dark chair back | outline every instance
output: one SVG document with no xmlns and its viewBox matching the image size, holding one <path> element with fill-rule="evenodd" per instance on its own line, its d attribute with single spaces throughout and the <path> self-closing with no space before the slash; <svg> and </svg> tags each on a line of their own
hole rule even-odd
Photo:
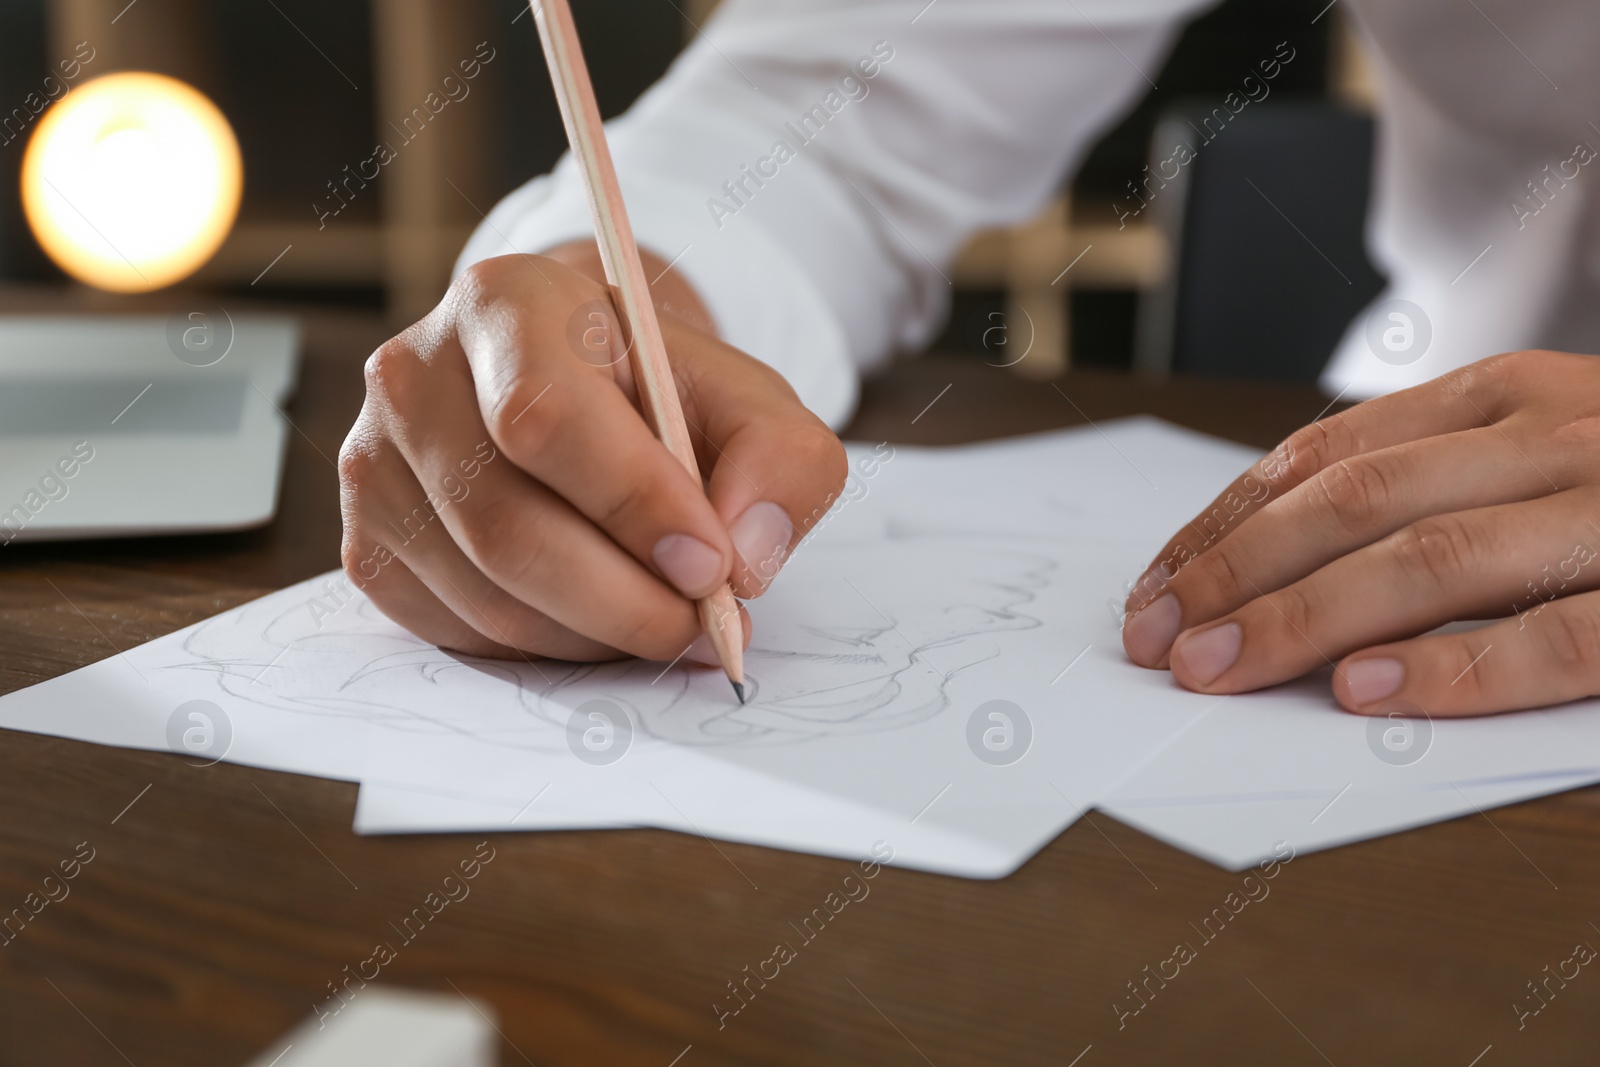
<svg viewBox="0 0 1600 1067">
<path fill-rule="evenodd" d="M 1372 168 L 1374 120 L 1323 101 L 1248 104 L 1235 116 L 1223 107 L 1184 105 L 1167 112 L 1153 136 L 1150 175 L 1178 174 L 1163 185 L 1148 183 L 1147 206 L 1173 243 L 1174 265 L 1168 284 L 1142 299 L 1135 363 L 1142 370 L 1203 376 L 1315 381 L 1348 324 L 1378 293 L 1384 283 L 1367 258 L 1363 242 Z"/>
</svg>

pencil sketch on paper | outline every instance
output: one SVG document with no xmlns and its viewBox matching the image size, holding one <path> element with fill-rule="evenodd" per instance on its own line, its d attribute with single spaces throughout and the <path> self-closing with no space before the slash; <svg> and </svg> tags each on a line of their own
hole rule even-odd
<svg viewBox="0 0 1600 1067">
<path fill-rule="evenodd" d="M 547 660 L 510 661 L 470 658 L 439 650 L 388 621 L 367 598 L 353 592 L 337 610 L 315 609 L 305 586 L 282 591 L 201 624 L 186 636 L 167 670 L 212 673 L 220 697 L 307 715 L 355 717 L 394 731 L 457 734 L 495 745 L 554 752 L 565 749 L 564 729 L 573 709 L 588 700 L 606 698 L 630 710 L 642 735 L 679 745 L 704 746 L 799 743 L 822 737 L 897 729 L 929 719 L 947 708 L 949 681 L 1003 655 L 1006 635 L 1042 625 L 1030 609 L 1060 567 L 1047 551 L 917 534 L 852 543 L 814 545 L 796 556 L 768 596 L 753 604 L 758 635 L 745 661 L 754 692 L 746 706 L 730 704 L 712 671 L 633 660 L 589 665 Z"/>
</svg>

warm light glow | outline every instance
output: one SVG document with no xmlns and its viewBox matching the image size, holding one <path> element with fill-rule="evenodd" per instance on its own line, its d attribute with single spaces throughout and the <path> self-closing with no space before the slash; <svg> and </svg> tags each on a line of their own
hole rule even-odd
<svg viewBox="0 0 1600 1067">
<path fill-rule="evenodd" d="M 242 165 L 238 144 L 226 119 L 209 99 L 181 81 L 153 73 L 129 72 L 101 76 L 74 89 L 47 110 L 28 146 L 22 172 L 23 205 L 29 224 L 46 253 L 68 274 L 95 287 L 120 292 L 148 291 L 169 285 L 193 273 L 215 253 L 232 226 L 242 191 Z"/>
</svg>

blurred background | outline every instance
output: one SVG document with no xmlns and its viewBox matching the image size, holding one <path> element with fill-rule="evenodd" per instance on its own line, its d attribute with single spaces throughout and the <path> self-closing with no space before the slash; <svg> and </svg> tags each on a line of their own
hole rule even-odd
<svg viewBox="0 0 1600 1067">
<path fill-rule="evenodd" d="M 94 50 L 77 81 L 129 68 L 170 74 L 209 95 L 233 125 L 244 158 L 245 186 L 238 218 L 218 253 L 181 289 L 266 304 L 377 309 L 399 327 L 436 303 L 467 234 L 499 197 L 555 162 L 565 143 L 530 16 L 518 0 L 0 0 L 0 211 L 0 286 L 13 298 L 33 290 L 55 302 L 64 289 L 85 306 L 135 308 L 142 299 L 93 294 L 71 282 L 41 252 L 22 216 L 18 177 L 25 144 L 40 118 L 24 103 L 83 41 Z M 1346 323 L 1381 287 L 1360 244 L 1372 152 L 1371 82 L 1362 42 L 1329 0 L 1228 0 L 1189 27 L 1144 102 L 1096 147 L 1054 205 L 1027 226 L 978 236 L 956 264 L 951 320 L 936 346 L 1045 378 L 1071 364 L 1221 376 L 1312 379 Z M 716 6 L 715 0 L 574 0 L 602 110 L 616 115 L 661 74 Z M 369 182 L 345 180 L 462 58 L 489 55 L 466 96 Z M 1194 163 L 1133 217 L 1145 166 L 1169 158 L 1184 125 L 1209 137 Z M 1294 56 L 1270 83 L 1270 97 L 1207 127 L 1204 120 L 1286 43 Z"/>
</svg>

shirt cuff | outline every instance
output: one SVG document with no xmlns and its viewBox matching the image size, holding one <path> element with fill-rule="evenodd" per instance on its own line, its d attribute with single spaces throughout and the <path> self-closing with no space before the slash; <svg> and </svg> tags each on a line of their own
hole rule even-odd
<svg viewBox="0 0 1600 1067">
<path fill-rule="evenodd" d="M 663 177 L 634 170 L 619 176 L 637 244 L 666 260 L 686 278 L 706 304 L 722 340 L 763 361 L 784 376 L 806 407 L 837 431 L 849 420 L 858 399 L 859 387 L 843 328 L 813 283 L 783 248 L 756 225 L 717 229 L 704 204 L 704 196 Z M 498 203 L 473 234 L 456 263 L 456 272 L 475 262 L 498 255 L 542 252 L 565 242 L 593 237 L 592 221 L 583 190 L 568 156 L 549 175 L 534 179 Z"/>
</svg>

